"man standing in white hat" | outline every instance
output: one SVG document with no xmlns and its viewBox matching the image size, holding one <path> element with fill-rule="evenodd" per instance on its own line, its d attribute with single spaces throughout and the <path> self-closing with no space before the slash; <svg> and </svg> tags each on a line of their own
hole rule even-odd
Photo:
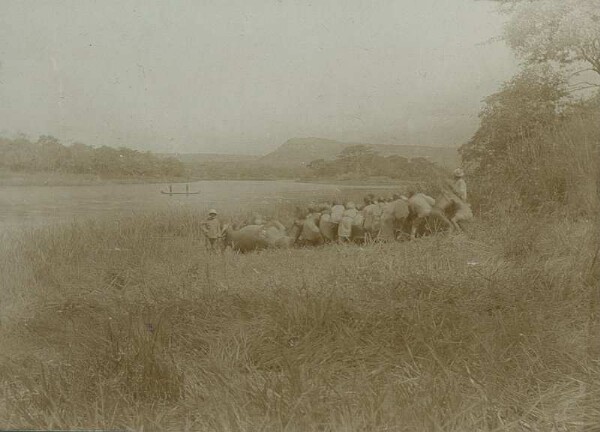
<svg viewBox="0 0 600 432">
<path fill-rule="evenodd" d="M 456 168 L 453 173 L 454 177 L 454 183 L 452 187 L 453 192 L 459 197 L 462 201 L 467 202 L 467 187 L 466 183 L 464 179 L 464 171 L 460 168 Z"/>
<path fill-rule="evenodd" d="M 201 229 L 204 234 L 208 240 L 207 246 L 209 250 L 215 250 L 218 239 L 222 236 L 223 232 L 220 220 L 217 217 L 217 211 L 214 209 L 210 209 L 208 213 L 208 219 L 201 223 Z"/>
<path fill-rule="evenodd" d="M 454 181 L 452 187 L 452 191 L 460 200 L 453 199 L 451 200 L 454 204 L 454 213 L 450 219 L 453 225 L 460 230 L 461 228 L 458 222 L 470 220 L 474 217 L 470 206 L 467 202 L 467 186 L 464 177 L 464 172 L 461 168 L 457 168 L 453 171 Z"/>
</svg>

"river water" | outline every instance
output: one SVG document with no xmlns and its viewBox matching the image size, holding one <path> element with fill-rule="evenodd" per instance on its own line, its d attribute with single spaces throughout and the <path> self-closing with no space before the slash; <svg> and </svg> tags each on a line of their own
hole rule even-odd
<svg viewBox="0 0 600 432">
<path fill-rule="evenodd" d="M 348 190 L 358 189 L 356 186 L 339 186 L 326 184 L 302 183 L 291 181 L 201 181 L 189 183 L 189 192 L 200 192 L 192 195 L 167 195 L 160 192 L 169 190 L 169 184 L 114 184 L 83 186 L 0 186 L 0 232 L 6 232 L 25 227 L 45 225 L 50 223 L 69 222 L 88 217 L 106 217 L 182 208 L 203 211 L 212 207 L 222 210 L 237 210 L 258 205 L 286 202 L 309 202 L 317 197 L 334 197 Z M 185 192 L 185 184 L 172 184 L 172 192 Z"/>
</svg>

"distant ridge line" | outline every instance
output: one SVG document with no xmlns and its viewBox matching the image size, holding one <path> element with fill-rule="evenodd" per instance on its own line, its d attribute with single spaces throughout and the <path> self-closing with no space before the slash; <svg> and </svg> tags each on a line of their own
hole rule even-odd
<svg viewBox="0 0 600 432">
<path fill-rule="evenodd" d="M 380 144 L 353 142 L 345 142 L 315 137 L 290 138 L 276 149 L 262 156 L 258 155 L 206 153 L 179 153 L 157 154 L 161 156 L 168 156 L 173 157 L 186 164 L 209 163 L 245 163 L 296 167 L 305 166 L 312 161 L 318 159 L 333 160 L 346 148 L 350 146 L 361 145 L 367 146 L 382 156 L 390 156 L 395 155 L 410 159 L 417 158 L 425 158 L 443 167 L 450 168 L 460 165 L 460 159 L 457 147 L 426 146 L 410 145 Z"/>
</svg>

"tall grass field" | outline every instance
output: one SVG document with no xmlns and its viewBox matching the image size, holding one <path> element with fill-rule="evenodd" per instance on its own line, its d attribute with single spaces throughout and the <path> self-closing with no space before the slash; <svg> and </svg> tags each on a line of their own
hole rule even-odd
<svg viewBox="0 0 600 432">
<path fill-rule="evenodd" d="M 536 215 L 475 220 L 462 234 L 439 234 L 407 242 L 361 245 L 330 245 L 309 249 L 273 250 L 244 254 L 207 252 L 199 230 L 200 215 L 181 211 L 44 228 L 3 239 L 0 263 L 0 424 L 1 428 L 222 431 L 591 431 L 600 429 L 599 237 L 592 220 Z M 285 221 L 292 209 L 280 208 L 274 214 Z"/>
</svg>

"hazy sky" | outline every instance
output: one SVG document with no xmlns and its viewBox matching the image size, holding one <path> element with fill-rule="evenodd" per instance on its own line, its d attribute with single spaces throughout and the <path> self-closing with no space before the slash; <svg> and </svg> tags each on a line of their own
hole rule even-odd
<svg viewBox="0 0 600 432">
<path fill-rule="evenodd" d="M 3 134 L 21 132 L 35 138 L 41 134 L 52 134 L 67 143 L 78 141 L 93 145 L 122 145 L 156 151 L 266 153 L 291 137 L 315 136 L 341 140 L 380 143 L 453 146 L 463 143 L 475 130 L 482 98 L 491 93 L 516 70 L 516 62 L 502 42 L 487 42 L 500 33 L 502 19 L 491 2 L 471 0 L 244 0 L 144 1 L 120 0 L 24 1 L 0 0 L 0 130 Z"/>
</svg>

